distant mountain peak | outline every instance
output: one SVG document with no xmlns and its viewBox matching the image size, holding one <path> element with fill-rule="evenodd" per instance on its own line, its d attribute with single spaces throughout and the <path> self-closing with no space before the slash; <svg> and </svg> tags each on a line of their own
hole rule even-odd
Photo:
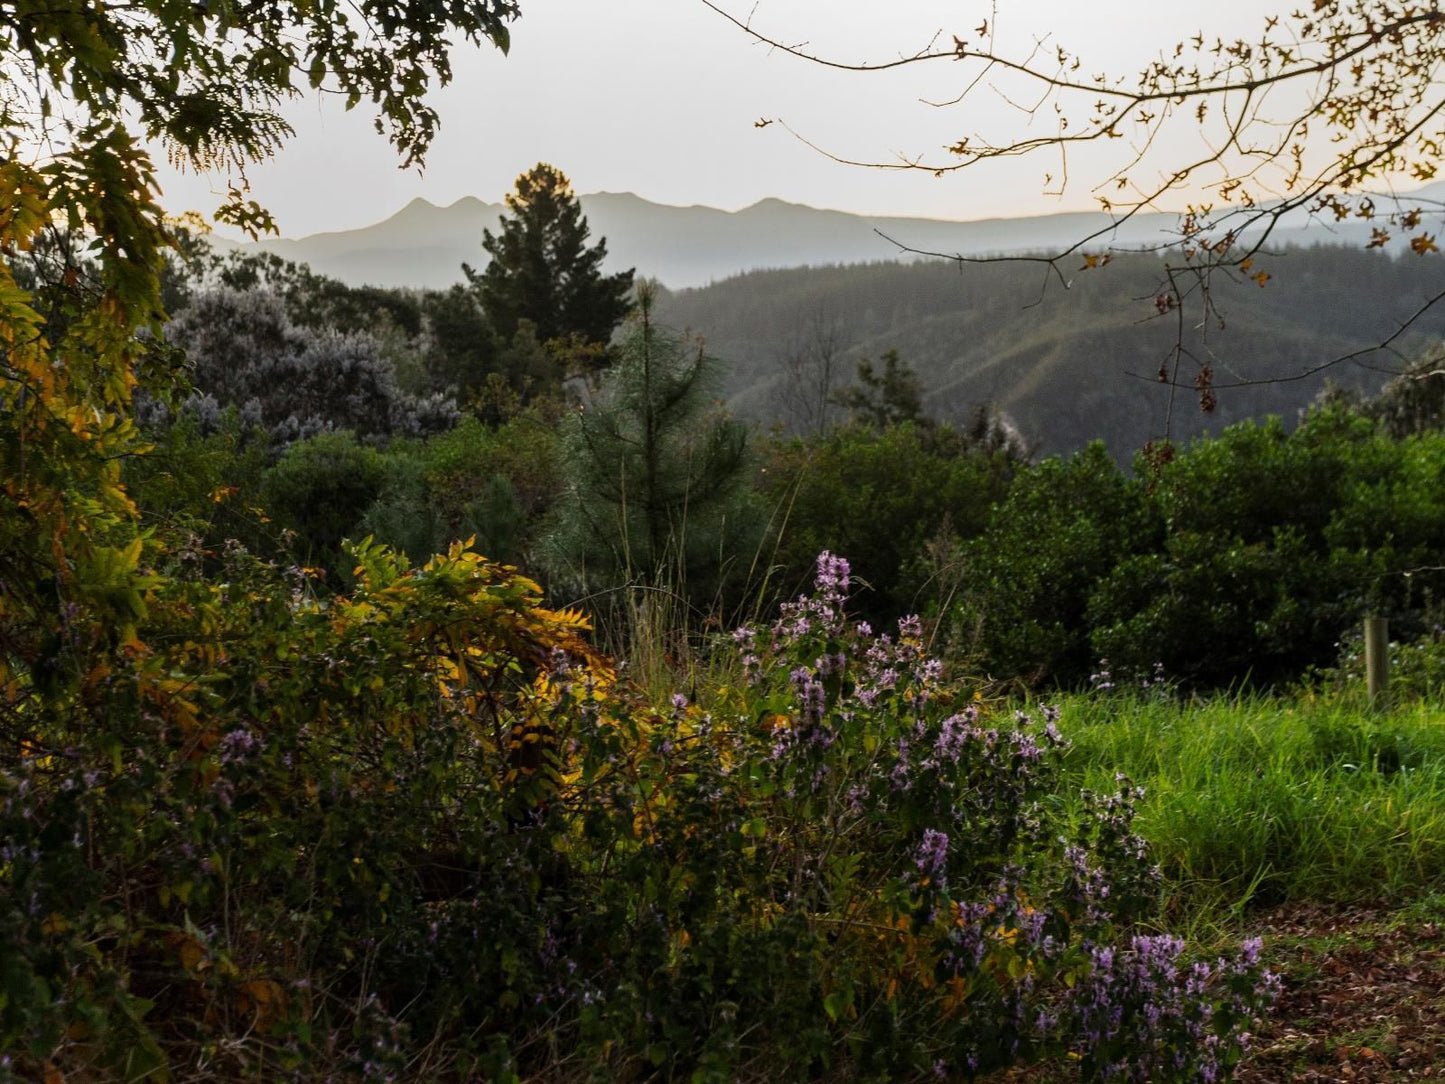
<svg viewBox="0 0 1445 1084">
<path fill-rule="evenodd" d="M 412 199 L 401 208 L 382 221 L 383 223 L 412 216 L 434 214 L 444 209 L 422 196 L 417 196 Z M 364 229 L 369 227 L 360 227 Z"/>
</svg>

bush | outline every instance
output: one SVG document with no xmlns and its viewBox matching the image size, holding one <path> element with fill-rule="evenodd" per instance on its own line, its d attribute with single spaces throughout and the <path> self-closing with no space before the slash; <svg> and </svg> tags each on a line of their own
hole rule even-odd
<svg viewBox="0 0 1445 1084">
<path fill-rule="evenodd" d="M 362 519 L 381 493 L 386 479 L 385 460 L 376 449 L 360 444 L 350 432 L 323 434 L 292 445 L 263 479 L 264 505 L 280 525 L 295 532 L 297 553 L 311 564 L 326 567 L 342 578 L 350 568 L 341 551 L 342 540 L 357 536 Z"/>
<path fill-rule="evenodd" d="M 1169 534 L 1161 552 L 1134 555 L 1120 562 L 1094 589 L 1088 606 L 1091 652 L 1135 673 L 1147 673 L 1154 664 L 1190 687 L 1218 687 L 1243 679 L 1265 685 L 1293 679 L 1318 655 L 1320 639 L 1331 636 L 1329 625 L 1311 602 L 1331 586 L 1319 583 L 1321 564 L 1296 531 L 1280 530 L 1271 545 L 1182 531 Z"/>
<path fill-rule="evenodd" d="M 993 720 L 942 682 L 911 621 L 877 637 L 846 617 L 847 564 L 823 555 L 816 594 L 791 605 L 773 628 L 738 632 L 740 683 L 713 691 L 705 707 L 680 694 L 659 708 L 637 701 L 583 641 L 578 616 L 541 609 L 534 587 L 459 548 L 415 571 L 385 549 L 359 546 L 355 592 L 321 604 L 301 572 L 280 573 L 233 550 L 215 582 L 197 578 L 179 554 L 136 639 L 97 653 L 45 715 L 5 713 L 6 736 L 25 751 L 0 771 L 0 965 L 8 997 L 0 1008 L 3 1072 L 164 1078 L 182 1072 L 236 1079 L 558 1078 L 912 1079 L 977 1072 L 1072 1052 L 1088 1078 L 1214 1079 L 1233 1063 L 1269 985 L 1254 956 L 1186 963 L 1175 940 L 1130 935 L 1155 893 L 1148 858 L 1131 828 L 1134 788 L 1088 797 L 1075 823 L 1052 813 L 1059 737 L 1053 718 Z"/>
<path fill-rule="evenodd" d="M 1195 690 L 1248 682 L 1263 687 L 1284 685 L 1331 661 L 1338 637 L 1370 611 L 1389 616 L 1404 638 L 1423 636 L 1438 609 L 1440 554 L 1445 548 L 1445 442 L 1438 432 L 1392 441 L 1369 420 L 1331 408 L 1314 412 L 1291 434 L 1277 420 L 1232 426 L 1218 437 L 1138 458 L 1133 481 L 1126 478 L 1098 446 L 1067 460 L 1050 460 L 1022 472 L 991 516 L 986 532 L 960 549 L 961 602 L 950 615 L 952 637 L 996 676 L 1078 687 L 1101 655 L 1132 672 L 1147 673 L 1159 662 L 1172 677 Z"/>
<path fill-rule="evenodd" d="M 167 339 L 185 350 L 195 391 L 183 408 L 196 416 L 208 432 L 226 406 L 239 408 L 244 426 L 263 428 L 278 447 L 324 432 L 347 429 L 363 439 L 374 440 L 394 435 L 418 436 L 451 428 L 459 417 L 455 404 L 444 395 L 412 396 L 402 391 L 376 337 L 366 332 L 346 333 L 301 327 L 291 323 L 281 296 L 265 291 L 240 292 L 220 289 L 199 294 L 167 327 Z"/>
<path fill-rule="evenodd" d="M 189 413 L 154 433 L 154 445 L 146 455 L 131 457 L 124 464 L 124 482 L 146 521 L 154 526 L 193 534 L 204 548 L 219 550 L 227 539 L 239 539 L 256 549 L 274 543 L 274 531 L 269 531 L 260 508 L 262 479 L 273 462 L 264 442 L 246 438 L 237 410 L 224 411 L 213 431 L 204 435 L 199 420 Z"/>
<path fill-rule="evenodd" d="M 919 608 L 919 596 L 929 592 L 912 565 L 930 540 L 943 533 L 948 542 L 975 537 L 984 529 L 991 504 L 1002 498 L 1018 463 L 1006 455 L 974 451 L 968 437 L 947 427 L 927 427 L 910 422 L 875 430 L 860 426 L 843 427 L 820 439 L 775 442 L 766 452 L 760 487 L 772 511 L 778 538 L 770 557 L 785 597 L 807 585 L 816 553 L 826 548 L 854 554 L 855 577 L 868 587 L 858 601 L 865 614 L 879 620 Z"/>
<path fill-rule="evenodd" d="M 1022 677 L 1032 683 L 1082 685 L 1098 656 L 1088 639 L 1088 604 L 1097 584 L 1133 553 L 1147 553 L 1157 546 L 1163 530 L 1141 482 L 1129 480 L 1097 442 L 1069 459 L 1049 459 L 1018 476 L 1004 500 L 994 509 L 986 532 L 963 547 L 962 600 L 949 617 L 997 677 Z"/>
</svg>

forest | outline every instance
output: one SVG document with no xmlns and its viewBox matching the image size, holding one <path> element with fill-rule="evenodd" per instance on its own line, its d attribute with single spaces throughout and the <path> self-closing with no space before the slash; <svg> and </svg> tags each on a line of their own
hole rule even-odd
<svg viewBox="0 0 1445 1084">
<path fill-rule="evenodd" d="M 1381 341 L 1434 290 L 1428 251 L 1284 250 L 1278 295 L 1243 256 L 1210 303 L 1246 334 L 1255 387 L 1160 369 L 1180 423 L 1146 436 L 1088 396 L 1135 303 L 1172 313 L 1154 256 L 1113 259 L 1044 321 L 1017 315 L 1017 269 L 920 264 L 756 273 L 692 292 L 609 271 L 564 172 L 543 162 L 519 175 L 500 223 L 450 290 L 350 286 L 275 256 L 211 248 L 202 224 L 165 215 L 136 126 L 198 162 L 263 160 L 288 134 L 272 107 L 299 79 L 368 101 L 405 161 L 422 156 L 438 121 L 418 89 L 448 77 L 452 36 L 508 47 L 513 4 L 269 3 L 266 12 L 158 1 L 118 7 L 0 9 L 0 49 L 31 81 L 6 76 L 8 132 L 53 116 L 65 149 L 0 166 L 0 1081 L 1159 1081 L 1407 1080 L 1445 1064 L 1438 943 L 1445 909 L 1445 617 L 1445 388 L 1431 315 L 1414 323 L 1391 374 L 1342 367 L 1281 391 L 1286 372 Z M 1366 616 L 1390 621 L 1388 693 L 1365 693 L 1360 630 Z M 270 218 L 238 182 L 217 217 L 260 232 Z M 732 305 L 752 339 L 698 335 Z"/>
</svg>

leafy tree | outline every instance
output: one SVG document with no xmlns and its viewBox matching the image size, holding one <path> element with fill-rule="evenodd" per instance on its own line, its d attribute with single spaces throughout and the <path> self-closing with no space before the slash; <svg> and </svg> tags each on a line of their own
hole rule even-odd
<svg viewBox="0 0 1445 1084">
<path fill-rule="evenodd" d="M 476 390 L 484 385 L 488 374 L 495 371 L 501 345 L 473 290 L 459 284 L 445 291 L 428 291 L 420 301 L 429 339 L 426 355 L 426 368 L 433 387 L 438 390 L 453 388 L 464 403 Z"/>
<path fill-rule="evenodd" d="M 567 487 L 551 548 L 553 569 L 578 584 L 615 583 L 630 579 L 683 581 L 694 591 L 709 592 L 725 565 L 739 553 L 750 525 L 742 511 L 741 490 L 747 459 L 747 431 L 712 405 L 719 368 L 700 343 L 658 326 L 653 319 L 654 286 L 644 282 L 637 290 L 638 310 L 595 399 L 574 414 L 565 435 Z"/>
<path fill-rule="evenodd" d="M 245 196 L 245 167 L 271 154 L 290 133 L 276 107 L 303 85 L 337 91 L 351 104 L 371 100 L 381 127 L 409 163 L 421 160 L 436 130 L 437 116 L 423 95 L 432 78 L 446 83 L 453 39 L 490 40 L 506 48 L 512 0 L 439 0 L 399 5 L 382 0 L 200 4 L 142 0 L 126 4 L 19 4 L 0 8 L 0 136 L 9 150 L 0 168 L 0 334 L 7 345 L 0 363 L 0 472 L 5 488 L 0 534 L 7 669 L 18 660 L 26 673 L 54 650 L 60 614 L 93 603 L 125 629 L 142 613 L 140 549 L 133 507 L 120 483 L 121 462 L 141 448 L 131 416 L 132 394 L 138 383 L 163 394 L 175 360 L 156 347 L 164 322 L 160 275 L 174 234 L 153 194 L 159 189 L 141 137 L 158 141 L 179 165 L 224 171 L 232 183 L 219 217 L 252 230 L 271 227 L 270 216 Z M 61 233 L 88 239 L 43 267 L 49 292 L 45 317 L 16 282 L 15 256 Z M 64 569 L 93 568 L 75 580 Z"/>
<path fill-rule="evenodd" d="M 1086 616 L 1094 655 L 1142 674 L 1159 662 L 1171 676 L 1200 688 L 1248 680 L 1265 686 L 1293 679 L 1309 665 L 1327 662 L 1344 629 L 1356 621 L 1379 568 L 1362 568 L 1331 538 L 1339 537 L 1333 524 L 1359 488 L 1396 473 L 1401 450 L 1379 436 L 1371 424 L 1338 410 L 1314 413 L 1296 432 L 1288 433 L 1278 419 L 1232 426 L 1215 439 L 1197 441 L 1159 465 L 1138 462 L 1136 472 L 1150 479 L 1145 499 L 1164 528 L 1154 545 L 1126 556 L 1095 585 Z M 1377 523 L 1363 549 L 1383 557 L 1390 529 Z"/>
<path fill-rule="evenodd" d="M 530 320 L 541 343 L 577 335 L 587 342 L 606 343 L 629 310 L 633 271 L 604 275 L 600 267 L 607 254 L 605 238 L 588 248 L 589 227 L 567 179 L 558 169 L 543 163 L 517 178 L 516 191 L 505 198 L 511 216 L 503 215 L 497 235 L 485 230 L 483 246 L 493 259 L 480 274 L 464 264 L 464 271 L 478 294 L 494 329 L 506 341 L 512 340 L 523 320 Z"/>
</svg>

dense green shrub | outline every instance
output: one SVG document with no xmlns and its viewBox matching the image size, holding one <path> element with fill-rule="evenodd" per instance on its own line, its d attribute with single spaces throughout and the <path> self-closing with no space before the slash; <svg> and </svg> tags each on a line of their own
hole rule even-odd
<svg viewBox="0 0 1445 1084">
<path fill-rule="evenodd" d="M 1149 505 L 1142 482 L 1128 479 L 1098 443 L 1067 459 L 1049 459 L 1019 474 L 1003 500 L 994 508 L 986 531 L 963 547 L 962 598 L 950 618 L 993 676 L 1071 684 L 1082 683 L 1097 657 L 1088 642 L 1088 606 L 1098 582 L 1131 553 L 1146 553 L 1158 545 L 1164 531 L 1157 514 Z"/>
<path fill-rule="evenodd" d="M 1270 542 L 1246 544 L 1238 539 L 1191 532 L 1171 532 L 1160 551 L 1125 558 L 1094 586 L 1087 613 L 1091 654 L 1136 673 L 1147 673 L 1157 663 L 1171 676 L 1194 687 L 1209 687 L 1246 679 L 1268 684 L 1297 677 L 1335 633 L 1314 600 L 1328 596 L 1331 583 L 1299 532 L 1280 528 Z"/>
<path fill-rule="evenodd" d="M 394 442 L 383 454 L 385 479 L 376 500 L 357 522 L 353 535 L 371 535 L 404 551 L 417 562 L 457 540 L 472 538 L 478 550 L 496 561 L 527 566 L 533 564 L 533 550 L 545 516 L 555 501 L 562 485 L 556 432 L 544 416 L 530 410 L 495 428 L 469 416 L 451 431 L 420 441 Z"/>
<path fill-rule="evenodd" d="M 428 492 L 454 538 L 465 538 L 473 527 L 494 538 L 493 548 L 482 551 L 506 561 L 528 561 L 545 516 L 557 500 L 563 486 L 561 446 L 555 417 L 547 413 L 529 411 L 493 429 L 469 418 L 451 432 L 431 438 L 426 445 Z M 509 505 L 511 498 L 501 501 L 494 494 L 508 490 L 513 493 L 522 519 L 514 528 L 506 528 L 495 518 L 480 523 L 474 509 Z"/>
<path fill-rule="evenodd" d="M 350 432 L 323 434 L 292 445 L 263 479 L 263 503 L 280 526 L 295 532 L 295 550 L 307 563 L 327 568 L 337 575 L 349 566 L 340 549 L 343 539 L 355 536 L 357 526 L 382 491 L 387 476 L 383 456 L 375 448 L 359 443 Z"/>
<path fill-rule="evenodd" d="M 1233 426 L 1216 439 L 1196 442 L 1161 468 L 1151 482 L 1147 495 L 1166 527 L 1161 546 L 1123 560 L 1098 582 L 1088 615 L 1093 653 L 1140 670 L 1161 660 L 1169 673 L 1196 686 L 1217 686 L 1248 679 L 1268 686 L 1289 681 L 1332 658 L 1335 642 L 1371 608 L 1388 614 L 1418 630 L 1429 577 L 1413 581 L 1402 572 L 1435 562 L 1445 543 L 1445 506 L 1441 497 L 1442 447 L 1437 437 L 1396 441 L 1385 437 L 1371 421 L 1339 410 L 1316 411 L 1291 434 L 1277 420 Z"/>
<path fill-rule="evenodd" d="M 224 411 L 215 430 L 206 435 L 194 415 L 183 414 L 176 422 L 153 430 L 153 445 L 147 454 L 126 459 L 123 478 L 144 519 L 154 527 L 166 527 L 194 535 L 200 546 L 218 552 L 227 540 L 238 539 L 257 552 L 269 552 L 279 542 L 279 528 L 269 522 L 261 507 L 263 478 L 273 462 L 266 442 L 245 433 L 237 409 Z"/>
<path fill-rule="evenodd" d="M 952 640 L 991 675 L 1080 686 L 1100 657 L 1139 675 L 1161 664 L 1172 678 L 1199 689 L 1241 682 L 1278 686 L 1332 661 L 1335 643 L 1370 610 L 1390 617 L 1403 637 L 1416 638 L 1435 620 L 1445 539 L 1445 438 L 1436 433 L 1393 440 L 1368 419 L 1334 408 L 1313 412 L 1291 433 L 1277 420 L 1232 426 L 1219 436 L 1138 460 L 1130 481 L 1097 446 L 1068 460 L 1051 460 L 1023 469 L 992 513 L 984 533 L 960 549 L 958 604 L 941 610 Z"/>
<path fill-rule="evenodd" d="M 541 416 L 529 412 L 495 429 L 469 416 L 452 430 L 423 439 L 395 440 L 381 447 L 361 442 L 348 432 L 327 433 L 292 444 L 273 464 L 266 439 L 250 439 L 234 409 L 224 414 L 216 431 L 203 436 L 196 418 L 184 414 L 175 424 L 158 428 L 154 453 L 127 463 L 127 478 L 146 517 L 194 532 L 202 545 L 218 551 L 228 538 L 239 540 L 257 554 L 298 559 L 328 569 L 335 584 L 343 583 L 352 566 L 339 549 L 342 540 L 374 536 L 420 562 L 457 540 L 473 538 L 480 551 L 503 563 L 528 564 L 537 531 L 560 486 L 556 434 Z"/>
<path fill-rule="evenodd" d="M 918 609 L 936 588 L 919 560 L 929 543 L 939 540 L 947 549 L 958 539 L 975 537 L 984 529 L 992 503 L 1002 498 L 1019 463 L 1005 455 L 976 452 L 966 435 L 947 428 L 905 423 L 877 430 L 862 426 L 840 427 L 822 438 L 775 441 L 764 448 L 760 488 L 769 504 L 777 538 L 768 555 L 775 568 L 774 581 L 783 595 L 794 593 L 808 581 L 816 553 L 826 549 L 852 554 L 856 580 L 865 586 L 858 603 L 866 614 L 879 619 Z"/>
</svg>

